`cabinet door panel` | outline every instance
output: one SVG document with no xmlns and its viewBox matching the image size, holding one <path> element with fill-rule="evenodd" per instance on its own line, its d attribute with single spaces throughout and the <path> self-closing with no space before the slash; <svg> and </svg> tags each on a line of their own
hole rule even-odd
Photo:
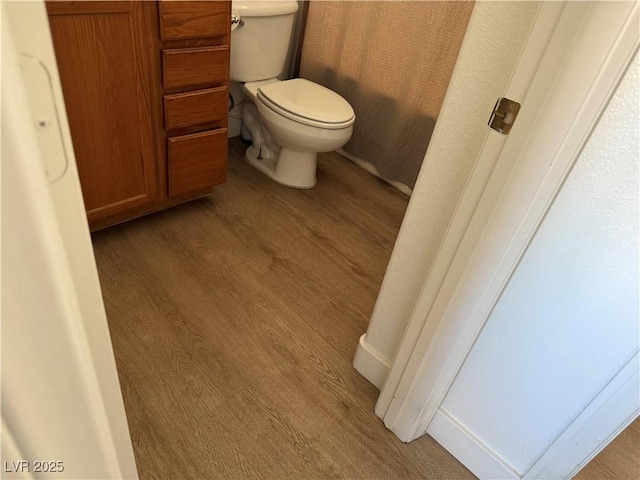
<svg viewBox="0 0 640 480">
<path fill-rule="evenodd" d="M 159 55 L 153 47 L 153 23 L 155 5 L 151 2 L 55 2 L 49 5 L 49 19 L 84 198 L 89 220 L 95 219 L 156 201 L 161 192 L 157 142 L 154 132 L 153 92 L 161 88 L 153 84 L 154 66 L 149 59 Z M 159 71 L 159 60 L 155 70 Z"/>
<path fill-rule="evenodd" d="M 169 175 L 169 193 L 172 197 L 220 184 L 226 182 L 227 134 L 227 129 L 223 128 L 192 134 L 169 138 L 168 143 Z"/>
</svg>

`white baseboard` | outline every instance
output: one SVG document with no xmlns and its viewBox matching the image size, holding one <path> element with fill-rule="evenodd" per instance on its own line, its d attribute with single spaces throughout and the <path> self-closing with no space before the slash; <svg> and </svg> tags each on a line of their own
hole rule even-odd
<svg viewBox="0 0 640 480">
<path fill-rule="evenodd" d="M 494 452 L 460 424 L 444 410 L 439 409 L 428 428 L 427 433 L 432 437 L 475 475 L 481 479 L 520 479 L 521 477 L 514 469 L 504 463 Z"/>
<path fill-rule="evenodd" d="M 354 357 L 353 364 L 354 368 L 372 384 L 381 390 L 390 370 L 390 366 L 384 361 L 378 353 L 366 344 L 366 333 L 360 337 L 358 346 Z"/>
<path fill-rule="evenodd" d="M 639 364 L 640 356 L 637 351 L 600 392 L 583 410 L 524 475 L 526 479 L 571 478 L 603 449 L 640 414 L 640 400 L 638 396 L 640 389 Z"/>
</svg>

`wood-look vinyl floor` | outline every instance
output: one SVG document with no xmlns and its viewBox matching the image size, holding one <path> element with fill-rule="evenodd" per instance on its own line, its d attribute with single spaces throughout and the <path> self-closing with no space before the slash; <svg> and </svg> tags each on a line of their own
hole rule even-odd
<svg viewBox="0 0 640 480">
<path fill-rule="evenodd" d="M 310 190 L 293 190 L 274 183 L 241 159 L 244 146 L 237 140 L 231 140 L 228 183 L 216 189 L 212 196 L 93 234 L 93 240 L 121 384 L 140 477 L 144 479 L 290 478 L 407 479 L 466 479 L 474 476 L 428 436 L 406 445 L 399 441 L 372 412 L 379 392 L 353 369 L 352 361 L 358 339 L 366 328 L 408 200 L 404 195 L 334 153 L 319 156 L 318 185 Z"/>
</svg>

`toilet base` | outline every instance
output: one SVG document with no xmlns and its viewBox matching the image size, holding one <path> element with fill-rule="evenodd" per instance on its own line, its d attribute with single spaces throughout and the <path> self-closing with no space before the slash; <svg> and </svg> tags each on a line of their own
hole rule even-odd
<svg viewBox="0 0 640 480">
<path fill-rule="evenodd" d="M 317 152 L 304 152 L 285 147 L 281 147 L 280 152 L 268 158 L 257 159 L 259 150 L 253 145 L 247 149 L 245 156 L 249 163 L 276 182 L 289 187 L 303 189 L 308 189 L 313 188 L 316 184 L 316 176 Z"/>
</svg>

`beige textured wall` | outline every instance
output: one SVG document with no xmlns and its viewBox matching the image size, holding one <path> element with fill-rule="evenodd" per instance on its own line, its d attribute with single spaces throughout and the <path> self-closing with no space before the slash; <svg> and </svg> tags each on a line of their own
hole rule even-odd
<svg viewBox="0 0 640 480">
<path fill-rule="evenodd" d="M 331 88 L 347 99 L 354 107 L 356 118 L 353 137 L 344 148 L 347 152 L 375 165 L 381 175 L 413 187 L 438 116 L 474 3 L 470 1 L 328 1 L 310 1 L 301 59 L 300 76 Z"/>
</svg>

